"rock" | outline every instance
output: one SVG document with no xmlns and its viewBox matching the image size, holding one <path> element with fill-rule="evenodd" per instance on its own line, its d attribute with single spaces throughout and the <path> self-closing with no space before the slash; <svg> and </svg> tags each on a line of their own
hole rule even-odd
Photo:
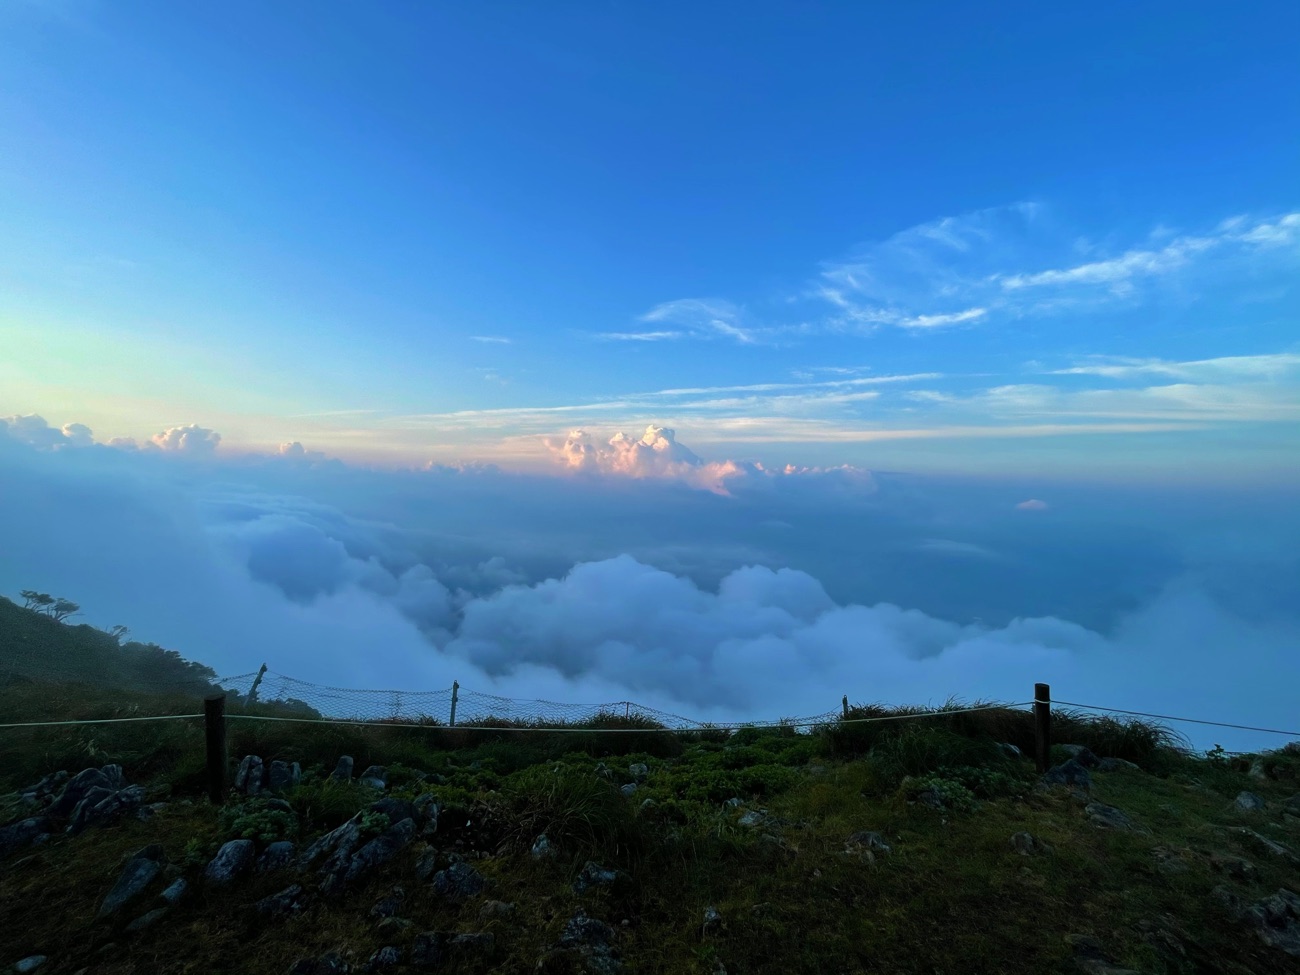
<svg viewBox="0 0 1300 975">
<path fill-rule="evenodd" d="M 140 806 L 136 809 L 134 814 L 137 819 L 143 822 L 148 822 L 156 815 L 168 806 L 168 802 L 159 802 Z"/>
<path fill-rule="evenodd" d="M 1260 796 L 1248 791 L 1242 791 L 1237 796 L 1233 803 L 1238 810 L 1245 812 L 1253 812 L 1262 811 L 1266 808 L 1266 803 Z"/>
<path fill-rule="evenodd" d="M 151 927 L 159 921 L 170 911 L 170 907 L 164 906 L 152 910 L 137 918 L 127 925 L 125 929 L 126 933 L 138 933 Z"/>
<path fill-rule="evenodd" d="M 1300 858 L 1286 846 L 1247 828 L 1229 828 L 1227 831 L 1243 837 L 1248 844 L 1260 851 L 1270 855 L 1288 860 L 1294 866 L 1300 866 Z"/>
<path fill-rule="evenodd" d="M 511 916 L 515 913 L 516 905 L 498 900 L 490 900 L 485 902 L 480 910 L 480 919 L 489 920 L 495 918 L 506 918 Z"/>
<path fill-rule="evenodd" d="M 1111 757 L 1101 759 L 1096 767 L 1098 772 L 1112 772 L 1124 770 L 1137 771 L 1142 771 L 1141 767 L 1133 762 L 1122 759 Z"/>
<path fill-rule="evenodd" d="M 1230 915 L 1239 919 L 1245 913 L 1245 904 L 1241 897 L 1229 888 L 1223 885 L 1219 885 L 1212 889 L 1210 896 L 1214 901 Z"/>
<path fill-rule="evenodd" d="M 594 774 L 605 779 L 613 779 L 615 773 L 602 762 L 598 762 L 594 768 Z"/>
<path fill-rule="evenodd" d="M 61 789 L 68 780 L 69 776 L 65 769 L 46 775 L 35 784 L 19 790 L 21 796 L 39 799 L 48 798 Z"/>
<path fill-rule="evenodd" d="M 635 782 L 643 782 L 649 775 L 649 767 L 644 763 L 634 763 L 629 766 L 628 770 L 629 774 Z"/>
<path fill-rule="evenodd" d="M 556 852 L 546 835 L 542 834 L 537 837 L 531 849 L 531 855 L 535 858 L 540 858 L 554 856 Z"/>
<path fill-rule="evenodd" d="M 1054 849 L 1027 832 L 1019 832 L 1011 836 L 1011 844 L 1013 849 L 1022 856 L 1043 855 L 1052 855 Z"/>
<path fill-rule="evenodd" d="M 392 797 L 384 797 L 371 804 L 370 811 L 387 814 L 390 823 L 397 823 L 406 818 L 416 822 L 420 817 L 414 803 L 408 800 Z"/>
<path fill-rule="evenodd" d="M 417 935 L 412 944 L 410 951 L 409 964 L 416 968 L 433 969 L 441 967 L 447 956 L 446 945 L 447 938 L 442 932 L 427 931 Z"/>
<path fill-rule="evenodd" d="M 1269 777 L 1263 763 L 1262 759 L 1258 758 L 1251 761 L 1247 774 L 1251 778 L 1263 782 L 1269 781 Z"/>
<path fill-rule="evenodd" d="M 258 858 L 256 864 L 256 871 L 260 873 L 273 871 L 287 868 L 293 864 L 295 858 L 296 848 L 293 842 L 284 840 L 271 843 Z"/>
<path fill-rule="evenodd" d="M 712 933 L 718 930 L 722 927 L 723 921 L 721 913 L 715 907 L 710 905 L 704 909 L 702 929 L 706 933 Z"/>
<path fill-rule="evenodd" d="M 21 820 L 0 829 L 0 859 L 12 853 L 29 848 L 48 838 L 51 825 L 45 817 L 41 816 Z"/>
<path fill-rule="evenodd" d="M 484 878 L 470 865 L 462 861 L 451 864 L 448 868 L 435 874 L 432 883 L 432 887 L 435 893 L 451 901 L 460 901 L 481 893 L 486 885 Z"/>
<path fill-rule="evenodd" d="M 13 965 L 13 971 L 19 975 L 34 972 L 44 965 L 47 960 L 47 956 L 38 954 L 29 956 L 19 961 Z"/>
<path fill-rule="evenodd" d="M 1147 829 L 1133 822 L 1127 815 L 1117 808 L 1098 802 L 1089 802 L 1085 809 L 1085 815 L 1096 825 L 1109 828 L 1149 833 Z"/>
<path fill-rule="evenodd" d="M 286 793 L 299 785 L 301 780 L 301 768 L 298 762 L 288 763 L 279 760 L 271 761 L 266 782 L 266 786 L 269 791 L 277 793 Z"/>
<path fill-rule="evenodd" d="M 644 812 L 654 808 L 658 805 L 653 798 L 647 798 L 642 801 L 638 807 L 639 811 Z"/>
<path fill-rule="evenodd" d="M 437 850 L 429 849 L 419 855 L 414 869 L 417 877 L 421 882 L 427 882 L 437 870 L 438 857 Z"/>
<path fill-rule="evenodd" d="M 109 790 L 92 789 L 78 805 L 74 811 L 66 831 L 68 835 L 76 835 L 91 826 L 103 825 L 115 821 L 125 813 L 132 812 L 142 804 L 145 794 L 144 787 L 137 785 L 132 785 L 115 791 Z"/>
<path fill-rule="evenodd" d="M 325 892 L 357 883 L 379 866 L 389 861 L 414 840 L 416 832 L 414 821 L 408 818 L 394 824 L 356 851 L 348 860 L 345 868 L 331 870 L 323 885 Z M 328 863 L 324 869 L 330 869 Z"/>
<path fill-rule="evenodd" d="M 733 809 L 743 806 L 743 800 L 738 797 L 732 797 L 723 803 L 724 808 Z"/>
<path fill-rule="evenodd" d="M 137 855 L 129 861 L 102 903 L 97 915 L 97 919 L 104 919 L 114 915 L 139 898 L 161 871 L 161 865 L 156 859 Z"/>
<path fill-rule="evenodd" d="M 1226 873 L 1235 878 L 1247 881 L 1256 879 L 1258 872 L 1254 864 L 1242 858 L 1226 854 L 1215 853 L 1210 856 L 1210 864 L 1213 869 Z"/>
<path fill-rule="evenodd" d="M 350 820 L 328 833 L 323 835 L 310 845 L 300 858 L 299 867 L 306 868 L 322 856 L 347 858 L 360 840 L 361 836 L 361 813 L 357 813 Z"/>
<path fill-rule="evenodd" d="M 349 971 L 349 967 L 337 952 L 331 952 L 316 958 L 307 958 L 299 959 L 289 970 L 289 975 L 342 975 Z"/>
<path fill-rule="evenodd" d="M 174 906 L 179 903 L 184 896 L 188 889 L 188 882 L 183 878 L 178 878 L 165 888 L 159 896 L 164 901 L 169 905 Z"/>
<path fill-rule="evenodd" d="M 353 760 L 351 756 L 344 755 L 339 758 L 335 768 L 330 777 L 332 780 L 348 782 L 351 781 L 353 772 Z"/>
<path fill-rule="evenodd" d="M 401 953 L 395 946 L 385 946 L 374 952 L 369 958 L 366 964 L 366 971 L 371 972 L 384 971 L 396 967 L 401 961 Z"/>
<path fill-rule="evenodd" d="M 238 793 L 248 796 L 256 796 L 261 792 L 265 773 L 263 761 L 258 755 L 247 755 L 241 762 L 235 775 L 234 788 Z"/>
<path fill-rule="evenodd" d="M 408 919 L 394 916 L 380 920 L 376 926 L 376 932 L 381 935 L 388 936 L 399 935 L 403 933 L 414 926 L 414 922 Z"/>
<path fill-rule="evenodd" d="M 1189 870 L 1190 866 L 1180 853 L 1168 849 L 1164 847 L 1157 847 L 1152 849 L 1151 853 L 1156 862 L 1156 869 L 1163 874 L 1169 875 L 1185 873 Z"/>
<path fill-rule="evenodd" d="M 413 806 L 416 812 L 417 822 L 423 822 L 427 827 L 432 826 L 432 832 L 436 832 L 440 810 L 440 806 L 432 793 L 424 793 L 414 799 Z"/>
<path fill-rule="evenodd" d="M 1049 769 L 1041 778 L 1042 783 L 1049 786 L 1056 785 L 1065 785 L 1078 787 L 1086 790 L 1091 788 L 1091 779 L 1087 769 L 1075 759 L 1071 758 L 1065 762 Z"/>
<path fill-rule="evenodd" d="M 363 772 L 359 780 L 362 785 L 381 790 L 386 789 L 386 779 L 387 771 L 385 767 L 372 765 Z"/>
<path fill-rule="evenodd" d="M 1085 746 L 1076 744 L 1066 744 L 1059 747 L 1072 759 L 1085 768 L 1093 768 L 1099 765 L 1100 759 L 1089 749 Z"/>
<path fill-rule="evenodd" d="M 617 871 L 604 868 L 592 861 L 586 862 L 573 886 L 573 890 L 580 894 L 597 887 L 605 887 L 611 885 L 618 879 L 619 875 Z"/>
<path fill-rule="evenodd" d="M 622 786 L 620 789 L 621 794 L 625 797 L 629 798 L 633 796 L 637 790 L 638 787 L 636 783 L 629 783 Z"/>
<path fill-rule="evenodd" d="M 373 905 L 369 913 L 371 917 L 386 918 L 396 915 L 405 899 L 405 890 L 400 886 L 394 886 L 388 894 Z"/>
<path fill-rule="evenodd" d="M 1216 887 L 1212 892 L 1212 897 L 1233 917 L 1255 929 L 1266 944 L 1279 949 L 1294 957 L 1300 957 L 1300 896 L 1286 888 L 1279 889 L 1276 893 L 1253 904 L 1247 906 L 1240 897 L 1226 887 Z"/>
<path fill-rule="evenodd" d="M 602 921 L 588 917 L 585 912 L 580 911 L 566 923 L 559 941 L 560 945 L 565 947 L 576 946 L 607 946 L 613 942 L 615 935 L 614 929 L 608 924 Z"/>
<path fill-rule="evenodd" d="M 118 786 L 114 786 L 114 777 L 100 769 L 89 768 L 79 772 L 69 780 L 60 795 L 55 799 L 47 810 L 48 815 L 58 818 L 68 818 L 92 788 L 100 788 L 113 792 Z"/>
<path fill-rule="evenodd" d="M 859 831 L 850 835 L 845 842 L 846 848 L 852 851 L 862 849 L 887 853 L 891 852 L 891 848 L 880 833 L 872 831 Z"/>
<path fill-rule="evenodd" d="M 1018 759 L 1022 757 L 1022 751 L 1015 745 L 1010 743 L 1002 742 L 997 744 L 997 747 L 1003 756 L 1009 759 Z"/>
<path fill-rule="evenodd" d="M 917 793 L 915 797 L 914 801 L 931 808 L 939 810 L 945 809 L 945 806 L 942 795 L 934 788 L 927 788 Z"/>
<path fill-rule="evenodd" d="M 294 884 L 276 893 L 268 896 L 256 902 L 254 908 L 258 914 L 271 917 L 279 917 L 299 913 L 305 906 L 304 888 L 299 884 Z"/>
<path fill-rule="evenodd" d="M 226 842 L 204 869 L 203 874 L 204 880 L 209 884 L 216 886 L 228 884 L 253 865 L 255 848 L 252 839 L 237 839 Z"/>
<path fill-rule="evenodd" d="M 755 828 L 763 824 L 766 818 L 766 814 L 762 811 L 752 810 L 743 814 L 738 821 L 738 825 L 749 828 Z"/>
<path fill-rule="evenodd" d="M 612 946 L 615 934 L 614 929 L 604 922 L 587 917 L 584 912 L 579 912 L 567 924 L 557 945 L 539 960 L 537 970 L 548 972 L 587 972 L 593 975 L 613 975 L 621 970 L 621 964 Z"/>
</svg>

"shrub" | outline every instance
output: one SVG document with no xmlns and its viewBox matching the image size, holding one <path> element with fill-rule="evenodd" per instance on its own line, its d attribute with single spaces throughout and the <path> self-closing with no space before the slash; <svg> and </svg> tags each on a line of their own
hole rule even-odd
<svg viewBox="0 0 1300 975">
<path fill-rule="evenodd" d="M 253 798 L 235 805 L 223 807 L 219 816 L 219 827 L 224 839 L 253 839 L 261 846 L 280 840 L 297 838 L 298 821 L 294 814 L 280 809 L 268 808 L 264 800 Z"/>
<path fill-rule="evenodd" d="M 879 743 L 870 754 L 869 763 L 877 780 L 887 787 L 896 785 L 908 776 L 923 776 L 945 768 L 991 766 L 1002 767 L 1008 764 L 992 740 L 982 741 L 961 736 L 918 720 Z"/>
<path fill-rule="evenodd" d="M 907 776 L 900 785 L 900 791 L 908 798 L 913 799 L 921 793 L 932 790 L 937 793 L 946 808 L 958 812 L 967 812 L 975 810 L 978 806 L 975 795 L 972 791 L 959 781 L 936 774 L 918 777 Z"/>
<path fill-rule="evenodd" d="M 533 767 L 510 776 L 503 784 L 496 818 L 505 823 L 505 845 L 518 849 L 527 848 L 539 834 L 545 833 L 551 841 L 563 847 L 579 846 L 588 849 L 625 849 L 634 842 L 635 826 L 631 803 L 609 782 L 575 767 L 563 766 L 558 769 Z"/>
</svg>

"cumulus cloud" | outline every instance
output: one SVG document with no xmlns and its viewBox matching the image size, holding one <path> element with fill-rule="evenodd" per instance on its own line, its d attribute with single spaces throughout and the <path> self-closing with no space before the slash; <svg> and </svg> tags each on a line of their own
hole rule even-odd
<svg viewBox="0 0 1300 975">
<path fill-rule="evenodd" d="M 94 442 L 91 429 L 82 423 L 69 423 L 60 428 L 52 427 L 42 416 L 35 414 L 0 417 L 0 432 L 17 441 L 39 449 L 55 449 L 65 447 L 80 447 L 89 446 Z"/>
<path fill-rule="evenodd" d="M 172 427 L 151 437 L 151 442 L 161 450 L 194 454 L 210 454 L 214 452 L 221 440 L 221 435 L 213 430 L 192 423 L 187 425 Z"/>
</svg>

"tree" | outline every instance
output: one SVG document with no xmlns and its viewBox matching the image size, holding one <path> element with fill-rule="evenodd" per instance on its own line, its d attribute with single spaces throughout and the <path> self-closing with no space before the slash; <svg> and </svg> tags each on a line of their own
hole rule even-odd
<svg viewBox="0 0 1300 975">
<path fill-rule="evenodd" d="M 58 598 L 53 601 L 53 605 L 46 610 L 46 613 L 57 622 L 61 622 L 69 617 L 78 613 L 80 608 L 80 605 L 63 598 Z"/>
<path fill-rule="evenodd" d="M 129 629 L 126 625 L 119 624 L 113 626 L 106 631 L 114 640 L 120 644 L 129 633 Z"/>
<path fill-rule="evenodd" d="M 55 598 L 46 593 L 41 593 L 34 590 L 24 590 L 19 593 L 24 600 L 24 608 L 44 611 L 55 602 Z"/>
</svg>

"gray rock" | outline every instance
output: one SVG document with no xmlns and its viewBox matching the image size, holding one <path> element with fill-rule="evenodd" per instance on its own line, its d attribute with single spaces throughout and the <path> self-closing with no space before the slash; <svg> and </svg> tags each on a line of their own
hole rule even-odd
<svg viewBox="0 0 1300 975">
<path fill-rule="evenodd" d="M 48 959 L 46 955 L 30 955 L 13 965 L 13 971 L 19 975 L 23 975 L 36 971 L 45 964 Z"/>
<path fill-rule="evenodd" d="M 234 788 L 238 793 L 248 796 L 257 796 L 262 790 L 265 771 L 262 758 L 255 755 L 247 755 L 241 762 L 235 775 Z"/>
<path fill-rule="evenodd" d="M 1215 853 L 1210 855 L 1210 865 L 1214 869 L 1244 881 L 1250 881 L 1257 878 L 1258 872 L 1254 864 L 1243 858 L 1227 854 Z"/>
<path fill-rule="evenodd" d="M 1086 768 L 1094 768 L 1100 764 L 1100 759 L 1086 746 L 1075 744 L 1060 745 L 1061 749 L 1080 765 Z"/>
<path fill-rule="evenodd" d="M 134 814 L 137 819 L 143 822 L 148 822 L 168 806 L 168 802 L 158 802 L 137 807 Z"/>
<path fill-rule="evenodd" d="M 351 756 L 344 755 L 340 757 L 333 772 L 330 777 L 333 780 L 346 782 L 351 781 L 353 772 L 353 760 Z"/>
<path fill-rule="evenodd" d="M 567 922 L 558 943 L 564 947 L 581 947 L 606 946 L 612 944 L 616 933 L 610 925 L 600 920 L 591 918 L 583 911 L 579 912 Z"/>
<path fill-rule="evenodd" d="M 444 933 L 433 931 L 425 931 L 416 936 L 411 946 L 409 958 L 409 963 L 412 967 L 426 969 L 433 969 L 441 967 L 447 956 L 447 938 Z"/>
<path fill-rule="evenodd" d="M 704 908 L 702 929 L 706 933 L 712 933 L 720 929 L 723 923 L 722 914 L 713 906 L 711 905 Z"/>
<path fill-rule="evenodd" d="M 566 971 L 583 971 L 596 975 L 613 975 L 621 970 L 621 964 L 612 946 L 615 934 L 614 929 L 604 922 L 587 917 L 584 912 L 578 912 L 567 924 L 556 947 L 546 954 L 539 963 L 539 969 Z"/>
<path fill-rule="evenodd" d="M 738 797 L 732 797 L 723 803 L 724 808 L 733 809 L 743 806 L 743 800 Z"/>
<path fill-rule="evenodd" d="M 490 900 L 485 902 L 480 910 L 480 919 L 489 920 L 495 918 L 506 918 L 512 916 L 516 910 L 516 905 L 498 900 Z"/>
<path fill-rule="evenodd" d="M 411 801 L 393 797 L 384 797 L 371 804 L 370 810 L 386 814 L 390 823 L 397 823 L 404 819 L 410 819 L 417 822 L 420 817 L 415 805 Z"/>
<path fill-rule="evenodd" d="M 100 769 L 89 768 L 79 772 L 69 780 L 61 793 L 52 803 L 47 811 L 50 816 L 60 818 L 68 817 L 91 789 L 99 788 L 115 792 L 114 779 Z"/>
<path fill-rule="evenodd" d="M 226 842 L 203 870 L 204 881 L 215 886 L 225 885 L 231 882 L 253 865 L 255 848 L 252 839 L 237 839 Z"/>
<path fill-rule="evenodd" d="M 296 914 L 302 911 L 306 904 L 303 887 L 298 884 L 294 884 L 276 893 L 268 896 L 256 902 L 254 908 L 258 914 L 270 917 L 279 917 Z"/>
<path fill-rule="evenodd" d="M 1241 836 L 1248 844 L 1260 851 L 1275 857 L 1285 859 L 1295 866 L 1300 866 L 1300 858 L 1291 849 L 1252 830 L 1240 827 L 1227 829 L 1228 832 Z"/>
<path fill-rule="evenodd" d="M 154 909 L 137 918 L 127 925 L 125 929 L 126 933 L 137 933 L 145 930 L 153 926 L 170 912 L 170 906 L 163 906 Z"/>
<path fill-rule="evenodd" d="M 485 879 L 469 864 L 462 861 L 451 864 L 448 868 L 435 874 L 432 883 L 433 890 L 440 896 L 454 902 L 461 901 L 482 892 L 486 885 Z"/>
<path fill-rule="evenodd" d="M 41 816 L 21 820 L 0 829 L 0 858 L 35 845 L 42 841 L 42 837 L 48 838 L 51 825 L 45 817 Z"/>
<path fill-rule="evenodd" d="M 414 868 L 417 878 L 422 882 L 427 882 L 437 870 L 438 857 L 437 850 L 429 849 L 420 855 Z"/>
<path fill-rule="evenodd" d="M 1110 757 L 1100 759 L 1096 767 L 1097 771 L 1106 773 L 1124 770 L 1135 771 L 1142 771 L 1140 766 L 1130 761 L 1118 758 Z"/>
<path fill-rule="evenodd" d="M 645 798 L 640 804 L 638 808 L 642 812 L 650 810 L 654 808 L 658 805 L 653 798 Z"/>
<path fill-rule="evenodd" d="M 188 881 L 182 877 L 175 880 L 159 894 L 160 898 L 168 904 L 174 906 L 182 900 L 188 889 Z"/>
<path fill-rule="evenodd" d="M 1022 751 L 1015 745 L 1010 743 L 1002 742 L 997 744 L 997 747 L 1003 756 L 1010 759 L 1018 759 L 1022 757 Z"/>
<path fill-rule="evenodd" d="M 1049 786 L 1056 785 L 1064 785 L 1086 789 L 1091 789 L 1091 780 L 1088 770 L 1075 759 L 1071 758 L 1065 762 L 1051 768 L 1041 776 L 1041 782 Z"/>
<path fill-rule="evenodd" d="M 850 835 L 845 842 L 848 849 L 859 848 L 886 853 L 891 853 L 891 848 L 880 832 L 870 831 L 859 831 Z"/>
<path fill-rule="evenodd" d="M 1164 847 L 1156 847 L 1151 850 L 1152 857 L 1156 860 L 1156 869 L 1163 874 L 1170 875 L 1186 873 L 1190 870 L 1190 866 L 1187 862 L 1178 852 L 1170 850 Z"/>
<path fill-rule="evenodd" d="M 1138 825 L 1122 811 L 1112 806 L 1093 801 L 1085 807 L 1085 816 L 1096 825 L 1109 828 L 1149 833 L 1150 831 Z"/>
<path fill-rule="evenodd" d="M 298 762 L 289 763 L 279 760 L 273 760 L 270 765 L 266 781 L 266 786 L 269 791 L 277 793 L 286 793 L 299 785 L 301 780 L 301 768 Z"/>
<path fill-rule="evenodd" d="M 256 864 L 256 871 L 260 873 L 288 868 L 294 863 L 296 848 L 294 842 L 283 840 L 271 843 L 258 858 Z"/>
<path fill-rule="evenodd" d="M 1255 929 L 1265 944 L 1280 950 L 1291 956 L 1300 958 L 1300 896 L 1286 888 L 1279 889 L 1276 893 L 1249 906 L 1230 890 L 1220 887 L 1212 891 L 1212 896 L 1236 918 Z"/>
<path fill-rule="evenodd" d="M 531 849 L 531 855 L 535 858 L 540 858 L 554 856 L 556 852 L 548 838 L 545 834 L 541 834 L 536 839 Z"/>
<path fill-rule="evenodd" d="M 594 769 L 594 773 L 598 776 L 607 779 L 613 779 L 615 774 L 611 769 L 602 762 L 598 762 Z"/>
<path fill-rule="evenodd" d="M 1262 759 L 1258 758 L 1251 761 L 1247 774 L 1251 778 L 1263 782 L 1269 781 L 1269 777 L 1263 763 Z"/>
<path fill-rule="evenodd" d="M 386 788 L 386 781 L 387 771 L 385 767 L 372 765 L 363 772 L 359 780 L 361 784 L 374 788 L 382 790 Z"/>
<path fill-rule="evenodd" d="M 289 970 L 289 975 L 343 975 L 349 971 L 349 967 L 337 952 L 331 952 L 316 958 L 307 958 L 299 959 Z"/>
<path fill-rule="evenodd" d="M 1011 844 L 1014 851 L 1023 856 L 1044 855 L 1050 856 L 1053 852 L 1052 848 L 1028 832 L 1017 832 L 1011 836 Z"/>
<path fill-rule="evenodd" d="M 752 810 L 744 813 L 738 820 L 738 825 L 749 828 L 755 828 L 763 824 L 766 819 L 766 812 L 756 810 Z"/>
<path fill-rule="evenodd" d="M 581 894 L 593 888 L 610 886 L 620 877 L 618 871 L 608 869 L 600 866 L 593 861 L 587 861 L 573 885 L 573 890 L 577 893 Z"/>
<path fill-rule="evenodd" d="M 370 910 L 370 916 L 380 918 L 388 918 L 396 915 L 405 899 L 405 890 L 400 886 L 394 886 L 387 895 L 374 904 Z"/>
<path fill-rule="evenodd" d="M 305 850 L 299 861 L 299 867 L 306 868 L 322 856 L 347 858 L 360 841 L 362 813 L 358 813 L 345 823 L 320 837 Z"/>
<path fill-rule="evenodd" d="M 414 840 L 416 833 L 414 821 L 408 818 L 394 824 L 378 836 L 362 846 L 343 863 L 327 863 L 321 871 L 327 874 L 321 889 L 328 893 L 343 887 L 355 884 L 371 873 L 375 868 L 389 861 Z"/>
<path fill-rule="evenodd" d="M 1248 812 L 1264 811 L 1266 803 L 1260 796 L 1248 791 L 1242 791 L 1237 796 L 1233 803 L 1239 811 Z"/>
<path fill-rule="evenodd" d="M 454 957 L 468 958 L 483 957 L 490 955 L 495 947 L 495 936 L 489 932 L 463 933 L 452 935 L 447 943 L 448 953 Z"/>
<path fill-rule="evenodd" d="M 385 946 L 374 952 L 369 958 L 366 964 L 366 971 L 371 972 L 384 971 L 396 967 L 401 961 L 401 955 L 399 949 L 394 946 Z"/>
<path fill-rule="evenodd" d="M 39 801 L 51 797 L 62 789 L 67 782 L 69 777 L 66 769 L 46 775 L 33 785 L 20 789 L 19 793 L 22 797 L 34 799 Z"/>
<path fill-rule="evenodd" d="M 114 822 L 126 813 L 135 811 L 143 802 L 145 791 L 142 786 L 133 785 L 114 791 L 109 791 L 106 796 L 101 790 L 91 790 L 74 811 L 66 831 L 70 835 L 76 835 L 91 826 L 99 826 Z"/>
<path fill-rule="evenodd" d="M 436 832 L 440 807 L 432 793 L 423 793 L 413 801 L 417 822 L 424 823 L 426 827 L 432 825 L 432 831 Z"/>
<path fill-rule="evenodd" d="M 649 775 L 649 767 L 644 763 L 634 763 L 629 766 L 628 772 L 635 782 L 643 782 Z"/>
<path fill-rule="evenodd" d="M 638 787 L 636 783 L 629 783 L 622 786 L 620 789 L 622 795 L 629 798 L 633 796 L 637 790 Z"/>
<path fill-rule="evenodd" d="M 129 861 L 104 899 L 97 914 L 97 920 L 113 916 L 138 899 L 161 871 L 161 865 L 156 859 L 136 856 Z"/>
</svg>

